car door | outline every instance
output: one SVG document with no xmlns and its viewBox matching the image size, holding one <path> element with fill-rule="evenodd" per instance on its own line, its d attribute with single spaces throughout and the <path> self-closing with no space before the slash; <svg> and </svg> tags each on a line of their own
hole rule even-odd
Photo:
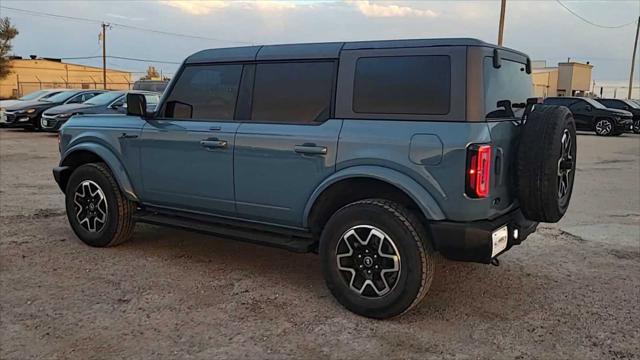
<svg viewBox="0 0 640 360">
<path fill-rule="evenodd" d="M 239 124 L 234 121 L 235 106 L 243 65 L 239 64 L 227 64 L 225 65 L 188 65 L 181 72 L 157 116 L 145 124 L 141 137 L 141 178 L 143 193 L 143 202 L 176 209 L 222 215 L 231 215 L 235 214 L 233 174 L 233 165 L 234 137 Z"/>
<path fill-rule="evenodd" d="M 593 107 L 584 100 L 577 99 L 568 106 L 574 117 L 576 123 L 576 127 L 582 129 L 592 129 L 593 125 Z"/>
<path fill-rule="evenodd" d="M 336 66 L 334 61 L 258 63 L 255 68 L 255 76 L 249 121 L 243 121 L 237 131 L 234 163 L 237 216 L 284 225 L 300 226 L 305 205 L 311 194 L 324 179 L 334 172 L 338 137 L 342 124 L 342 120 L 331 119 L 333 94 L 335 86 Z"/>
</svg>

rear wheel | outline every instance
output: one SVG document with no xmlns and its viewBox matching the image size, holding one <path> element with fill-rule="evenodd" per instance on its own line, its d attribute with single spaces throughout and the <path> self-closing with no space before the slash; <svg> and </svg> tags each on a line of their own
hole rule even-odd
<svg viewBox="0 0 640 360">
<path fill-rule="evenodd" d="M 613 134 L 614 132 L 614 126 L 613 122 L 609 119 L 597 119 L 595 125 L 595 133 L 600 136 L 609 136 Z"/>
<path fill-rule="evenodd" d="M 121 192 L 113 176 L 107 166 L 102 163 L 90 163 L 78 167 L 71 175 L 66 188 L 66 210 L 69 223 L 76 234 L 82 241 L 91 246 L 100 247 L 114 246 L 129 239 L 133 231 L 135 224 L 132 217 L 137 205 L 125 197 Z"/>
<path fill-rule="evenodd" d="M 426 238 L 426 231 L 417 218 L 409 211 L 397 203 L 379 199 L 368 199 L 349 204 L 336 212 L 327 223 L 322 233 L 320 244 L 324 275 L 328 288 L 339 302 L 349 310 L 360 315 L 375 318 L 388 318 L 402 314 L 417 305 L 425 295 L 431 283 L 434 272 L 434 261 L 431 248 Z"/>
</svg>

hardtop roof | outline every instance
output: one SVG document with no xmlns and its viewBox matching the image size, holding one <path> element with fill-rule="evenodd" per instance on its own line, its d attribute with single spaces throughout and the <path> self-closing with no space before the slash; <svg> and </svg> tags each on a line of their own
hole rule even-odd
<svg viewBox="0 0 640 360">
<path fill-rule="evenodd" d="M 497 48 L 516 53 L 527 57 L 526 54 L 510 49 L 496 46 L 477 39 L 469 38 L 437 38 L 435 39 L 378 40 L 370 41 L 340 42 L 310 43 L 246 46 L 240 47 L 207 49 L 194 53 L 185 60 L 186 64 L 217 62 L 253 61 L 266 60 L 281 60 L 294 59 L 298 60 L 309 59 L 338 59 L 342 50 L 348 50 L 407 48 L 450 46 L 471 46 Z"/>
</svg>

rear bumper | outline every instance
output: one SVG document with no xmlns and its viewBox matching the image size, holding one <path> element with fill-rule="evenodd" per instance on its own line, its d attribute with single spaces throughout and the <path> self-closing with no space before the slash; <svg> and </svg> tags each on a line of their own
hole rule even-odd
<svg viewBox="0 0 640 360">
<path fill-rule="evenodd" d="M 444 256 L 452 260 L 485 263 L 490 263 L 493 258 L 498 256 L 523 241 L 536 230 L 538 223 L 525 218 L 522 212 L 518 209 L 493 220 L 468 222 L 452 222 L 442 221 L 430 223 L 431 233 L 435 248 Z M 508 238 L 506 248 L 492 257 L 494 242 L 493 233 L 504 226 L 508 227 Z"/>
</svg>

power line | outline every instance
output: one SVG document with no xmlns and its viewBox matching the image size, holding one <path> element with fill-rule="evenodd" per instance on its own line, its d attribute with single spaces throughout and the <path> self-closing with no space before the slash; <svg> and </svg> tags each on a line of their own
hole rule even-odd
<svg viewBox="0 0 640 360">
<path fill-rule="evenodd" d="M 583 21 L 591 25 L 602 28 L 612 29 L 625 27 L 636 23 L 636 19 L 630 22 L 618 25 L 612 26 L 598 24 L 580 15 L 571 9 L 567 6 L 560 0 L 555 1 L 570 13 Z"/>
<path fill-rule="evenodd" d="M 160 60 L 148 59 L 144 59 L 127 57 L 108 55 L 107 54 L 106 58 L 125 60 L 143 62 L 161 63 L 166 64 L 174 64 L 178 65 L 182 63 L 180 62 L 166 61 Z M 93 59 L 102 58 L 101 54 L 100 56 L 92 56 L 70 57 L 62 57 L 58 59 L 62 60 L 76 60 Z"/>
<path fill-rule="evenodd" d="M 251 45 L 250 42 L 230 40 L 224 39 L 207 37 L 189 34 L 177 33 L 154 29 L 140 27 L 117 23 L 109 22 L 110 25 L 117 27 L 134 30 L 172 36 L 197 39 L 214 41 L 230 43 Z M 1 9 L 9 10 L 19 12 L 30 15 L 56 18 L 61 19 L 103 24 L 103 21 L 95 19 L 83 18 L 76 17 L 42 12 L 4 6 L 0 6 Z"/>
</svg>

